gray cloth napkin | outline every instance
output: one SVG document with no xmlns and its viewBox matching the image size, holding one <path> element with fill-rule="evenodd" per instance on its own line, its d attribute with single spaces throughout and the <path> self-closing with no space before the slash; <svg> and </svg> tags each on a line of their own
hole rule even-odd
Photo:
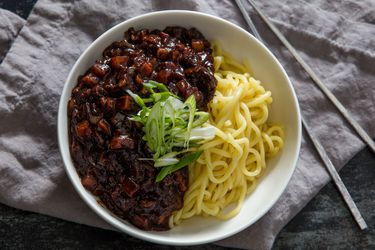
<svg viewBox="0 0 375 250">
<path fill-rule="evenodd" d="M 6 10 L 0 9 L 0 30 L 3 32 L 0 32 L 0 62 L 2 61 L 5 55 L 11 46 L 11 44 L 23 26 L 25 22 L 26 21 L 17 15 L 11 12 Z"/>
<path fill-rule="evenodd" d="M 56 139 L 56 120 L 59 97 L 66 77 L 77 58 L 92 41 L 109 28 L 131 17 L 152 11 L 168 9 L 184 9 L 200 11 L 218 16 L 244 27 L 242 16 L 232 1 L 171 1 L 107 1 L 95 0 L 89 1 L 39 0 L 0 67 L 0 202 L 18 208 L 45 214 L 80 223 L 110 229 L 112 228 L 92 212 L 77 195 L 65 174 Z M 375 136 L 375 82 L 375 25 L 375 1 L 318 1 L 270 0 L 257 3 L 272 19 L 306 60 L 371 136 Z M 286 69 L 296 89 L 304 115 L 337 167 L 341 167 L 364 146 L 332 105 L 308 78 L 268 29 L 255 17 L 256 22 L 265 40 Z M 220 241 L 220 245 L 251 249 L 270 249 L 277 234 L 285 225 L 329 180 L 329 176 L 316 153 L 304 134 L 298 165 L 290 183 L 282 196 L 267 214 L 251 227 L 227 239 Z M 12 32 L 13 26 L 9 24 L 1 31 Z M 0 24 L 9 18 L 0 14 Z"/>
</svg>

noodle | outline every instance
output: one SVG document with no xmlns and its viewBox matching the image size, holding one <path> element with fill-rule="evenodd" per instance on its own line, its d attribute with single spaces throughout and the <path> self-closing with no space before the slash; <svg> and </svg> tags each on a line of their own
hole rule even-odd
<svg viewBox="0 0 375 250">
<path fill-rule="evenodd" d="M 280 126 L 267 123 L 269 106 L 272 102 L 271 92 L 264 89 L 258 81 L 251 77 L 247 67 L 236 62 L 215 44 L 213 45 L 214 55 L 215 76 L 218 82 L 215 96 L 209 106 L 211 116 L 208 122 L 216 128 L 216 135 L 214 139 L 200 145 L 203 152 L 199 159 L 189 166 L 189 187 L 184 197 L 184 207 L 172 215 L 169 222 L 170 227 L 180 224 L 183 220 L 195 215 L 212 216 L 221 219 L 229 219 L 239 213 L 246 196 L 255 189 L 258 180 L 266 167 L 266 158 L 276 155 L 283 146 L 283 130 Z M 226 207 L 232 203 L 236 206 Z"/>
</svg>

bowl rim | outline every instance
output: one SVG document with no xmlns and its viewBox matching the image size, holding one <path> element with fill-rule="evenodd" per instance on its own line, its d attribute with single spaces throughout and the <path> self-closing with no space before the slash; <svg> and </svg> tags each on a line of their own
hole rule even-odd
<svg viewBox="0 0 375 250">
<path fill-rule="evenodd" d="M 60 154 L 63 160 L 65 172 L 67 173 L 68 177 L 74 188 L 79 195 L 90 208 L 105 221 L 117 229 L 134 237 L 154 243 L 180 246 L 204 244 L 224 239 L 234 235 L 252 225 L 265 215 L 275 204 L 284 192 L 291 179 L 296 167 L 300 151 L 302 135 L 301 116 L 298 99 L 293 86 L 285 70 L 281 64 L 269 49 L 261 42 L 246 30 L 237 25 L 222 18 L 209 14 L 196 11 L 184 10 L 164 10 L 147 13 L 135 16 L 117 24 L 104 32 L 97 38 L 82 52 L 77 60 L 74 64 L 69 73 L 63 87 L 60 98 L 57 117 L 57 135 Z M 64 148 L 68 148 L 69 156 L 71 158 L 69 145 L 63 145 L 63 131 L 69 129 L 64 127 L 62 123 L 67 114 L 63 113 L 63 106 L 67 104 L 66 93 L 68 90 L 69 81 L 88 51 L 114 30 L 130 22 L 147 17 L 160 15 L 164 14 L 185 14 L 206 17 L 225 24 L 238 31 L 246 34 L 249 39 L 259 44 L 278 66 L 290 89 L 293 99 L 295 105 L 297 121 L 298 120 L 296 137 L 297 143 L 293 161 L 292 160 L 293 169 L 289 173 L 286 181 L 284 185 L 274 197 L 267 207 L 265 207 L 262 212 L 247 222 L 240 225 L 235 229 L 230 232 L 208 238 L 191 241 L 187 241 L 181 240 L 177 241 L 172 238 L 165 238 L 160 239 L 158 235 L 144 234 L 137 232 L 129 226 L 125 224 L 107 209 L 103 210 L 98 208 L 99 204 L 94 204 L 82 191 L 83 185 L 75 181 L 73 177 L 73 171 L 77 170 L 69 168 L 67 162 L 72 160 L 65 157 L 63 152 Z"/>
</svg>

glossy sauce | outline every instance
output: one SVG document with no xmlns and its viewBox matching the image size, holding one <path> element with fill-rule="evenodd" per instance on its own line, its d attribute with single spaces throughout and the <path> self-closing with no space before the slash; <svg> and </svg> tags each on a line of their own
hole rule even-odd
<svg viewBox="0 0 375 250">
<path fill-rule="evenodd" d="M 184 99 L 191 95 L 195 96 L 199 109 L 206 110 L 209 101 L 213 98 L 216 86 L 216 81 L 213 75 L 213 60 L 210 44 L 196 28 L 187 29 L 180 27 L 168 27 L 162 31 L 142 29 L 137 31 L 132 28 L 125 32 L 124 39 L 113 43 L 103 51 L 103 56 L 84 75 L 79 77 L 77 84 L 73 90 L 68 106 L 70 149 L 73 160 L 84 187 L 99 198 L 101 203 L 118 216 L 145 230 L 169 230 L 168 221 L 173 211 L 182 208 L 184 194 L 188 186 L 188 175 L 187 168 L 174 172 L 159 183 L 154 182 L 158 170 L 153 167 L 153 162 L 141 160 L 139 158 L 152 158 L 151 153 L 142 138 L 144 134 L 141 125 L 128 119 L 132 115 L 137 113 L 139 109 L 130 96 L 126 92 L 127 88 L 143 97 L 148 96 L 147 90 L 143 87 L 143 83 L 151 79 L 163 83 L 174 93 Z"/>
</svg>

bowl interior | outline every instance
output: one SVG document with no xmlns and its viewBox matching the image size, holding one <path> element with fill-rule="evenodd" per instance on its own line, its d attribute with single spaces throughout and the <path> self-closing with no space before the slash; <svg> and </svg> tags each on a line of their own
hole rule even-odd
<svg viewBox="0 0 375 250">
<path fill-rule="evenodd" d="M 290 82 L 283 68 L 265 46 L 260 43 L 252 36 L 242 29 L 222 19 L 197 12 L 181 11 L 165 11 L 151 13 L 128 20 L 112 28 L 97 39 L 80 57 L 71 71 L 65 84 L 61 98 L 58 117 L 58 134 L 60 149 L 68 175 L 79 194 L 91 208 L 105 220 L 119 229 L 139 238 L 153 242 L 177 245 L 189 245 L 210 242 L 225 238 L 242 230 L 255 222 L 268 211 L 281 195 L 290 179 L 295 167 L 300 145 L 301 131 L 298 103 Z M 67 102 L 79 75 L 83 74 L 101 55 L 102 51 L 112 42 L 123 38 L 124 31 L 131 27 L 138 29 L 142 28 L 159 29 L 176 25 L 186 27 L 197 27 L 209 41 L 218 41 L 224 50 L 228 52 L 239 61 L 245 60 L 250 66 L 256 79 L 261 80 L 266 89 L 271 90 L 274 101 L 270 110 L 270 120 L 283 124 L 285 131 L 285 146 L 278 156 L 267 161 L 268 169 L 267 173 L 259 183 L 255 191 L 247 197 L 240 214 L 227 221 L 198 217 L 187 220 L 177 227 L 167 232 L 148 232 L 140 230 L 129 223 L 120 219 L 98 204 L 94 196 L 84 189 L 76 172 L 69 153 L 67 114 Z"/>
</svg>

